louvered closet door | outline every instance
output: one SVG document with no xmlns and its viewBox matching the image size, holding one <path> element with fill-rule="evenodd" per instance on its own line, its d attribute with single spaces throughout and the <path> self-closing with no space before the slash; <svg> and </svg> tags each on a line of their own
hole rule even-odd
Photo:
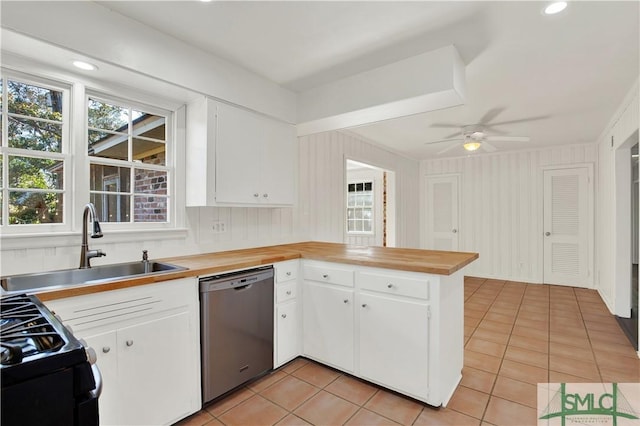
<svg viewBox="0 0 640 426">
<path fill-rule="evenodd" d="M 592 186 L 591 169 L 586 167 L 551 170 L 544 170 L 544 283 L 588 287 L 592 287 L 590 236 L 592 229 Z"/>
</svg>

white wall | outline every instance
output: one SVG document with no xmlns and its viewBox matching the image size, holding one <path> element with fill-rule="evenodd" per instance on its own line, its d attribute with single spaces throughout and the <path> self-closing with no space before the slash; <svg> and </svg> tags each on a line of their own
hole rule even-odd
<svg viewBox="0 0 640 426">
<path fill-rule="evenodd" d="M 598 155 L 599 163 L 596 196 L 596 285 L 603 299 L 613 313 L 617 315 L 628 316 L 629 312 L 629 298 L 628 298 L 631 256 L 623 253 L 631 248 L 623 246 L 628 242 L 630 247 L 629 235 L 625 233 L 624 228 L 630 229 L 630 210 L 624 208 L 625 202 L 616 199 L 629 194 L 618 194 L 617 185 L 622 184 L 622 175 L 626 174 L 626 179 L 630 179 L 629 174 L 618 172 L 616 164 L 617 151 L 630 143 L 629 138 L 638 130 L 640 117 L 638 98 L 638 83 L 636 82 L 598 140 Z"/>
<path fill-rule="evenodd" d="M 396 209 L 397 237 L 396 242 L 398 247 L 418 247 L 419 211 L 419 162 L 401 156 L 379 147 L 357 136 L 343 132 L 333 131 L 299 138 L 300 172 L 299 202 L 301 234 L 306 235 L 313 240 L 335 242 L 343 242 L 344 234 L 344 206 L 345 158 L 368 164 L 395 172 L 396 186 Z"/>
<path fill-rule="evenodd" d="M 460 174 L 460 202 L 459 251 L 479 252 L 480 258 L 469 266 L 466 274 L 484 277 L 538 283 L 542 282 L 543 270 L 543 225 L 542 220 L 543 166 L 588 163 L 596 163 L 597 153 L 595 145 L 578 145 L 547 149 L 475 155 L 465 157 L 422 161 L 421 166 L 421 204 L 425 198 L 424 175 Z M 422 203 L 422 247 L 426 241 L 424 233 L 426 226 L 424 218 L 425 207 Z"/>
</svg>

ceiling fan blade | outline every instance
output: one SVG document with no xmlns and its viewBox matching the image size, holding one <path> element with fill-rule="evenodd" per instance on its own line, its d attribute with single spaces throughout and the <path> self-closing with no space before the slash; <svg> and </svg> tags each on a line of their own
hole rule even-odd
<svg viewBox="0 0 640 426">
<path fill-rule="evenodd" d="M 527 142 L 531 141 L 529 137 L 509 136 L 488 136 L 483 139 L 487 141 L 500 142 Z"/>
<path fill-rule="evenodd" d="M 490 152 L 494 152 L 498 149 L 485 140 L 485 141 L 482 142 L 481 147 L 483 149 L 487 152 L 492 153 Z"/>
<path fill-rule="evenodd" d="M 423 143 L 426 145 L 436 144 L 441 143 L 455 141 L 461 141 L 464 139 L 458 138 L 454 138 L 452 139 L 446 139 L 434 141 Z"/>
<path fill-rule="evenodd" d="M 542 120 L 550 117 L 548 116 L 550 115 L 542 115 L 540 116 L 536 116 L 519 119 L 515 120 L 511 120 L 499 122 L 491 123 L 485 126 L 485 127 L 490 128 L 494 126 L 496 126 L 508 124 L 512 124 L 524 122 Z"/>
<path fill-rule="evenodd" d="M 497 107 L 499 108 L 494 108 L 487 111 L 484 115 L 479 121 L 478 123 L 486 127 L 486 126 L 490 125 L 486 123 L 488 123 L 506 109 L 503 107 Z"/>
<path fill-rule="evenodd" d="M 436 123 L 432 124 L 428 127 L 439 128 L 458 128 L 458 129 L 462 127 L 463 126 L 459 124 L 443 123 Z"/>
<path fill-rule="evenodd" d="M 442 150 L 437 152 L 436 155 L 444 154 L 445 153 L 454 149 L 460 145 L 458 144 L 452 144 L 452 145 Z"/>
</svg>

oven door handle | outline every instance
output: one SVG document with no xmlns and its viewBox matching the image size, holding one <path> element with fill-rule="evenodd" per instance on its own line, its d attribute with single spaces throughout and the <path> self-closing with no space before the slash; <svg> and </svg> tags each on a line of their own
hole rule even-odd
<svg viewBox="0 0 640 426">
<path fill-rule="evenodd" d="M 93 375 L 95 383 L 95 389 L 91 391 L 90 392 L 93 398 L 94 398 L 98 399 L 100 396 L 102 392 L 103 386 L 103 382 L 101 373 L 97 365 L 95 363 L 91 365 L 91 368 Z"/>
</svg>

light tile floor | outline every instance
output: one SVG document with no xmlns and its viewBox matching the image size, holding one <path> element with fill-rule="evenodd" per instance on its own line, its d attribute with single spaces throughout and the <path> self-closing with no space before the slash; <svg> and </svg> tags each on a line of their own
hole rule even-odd
<svg viewBox="0 0 640 426">
<path fill-rule="evenodd" d="M 614 318 L 607 309 L 596 291 L 569 287 L 530 284 L 466 277 L 465 284 L 465 357 L 462 381 L 446 408 L 437 409 L 370 384 L 303 358 L 299 358 L 180 422 L 178 426 L 255 425 L 481 425 L 536 425 L 536 382 L 640 382 L 640 360 Z"/>
</svg>

